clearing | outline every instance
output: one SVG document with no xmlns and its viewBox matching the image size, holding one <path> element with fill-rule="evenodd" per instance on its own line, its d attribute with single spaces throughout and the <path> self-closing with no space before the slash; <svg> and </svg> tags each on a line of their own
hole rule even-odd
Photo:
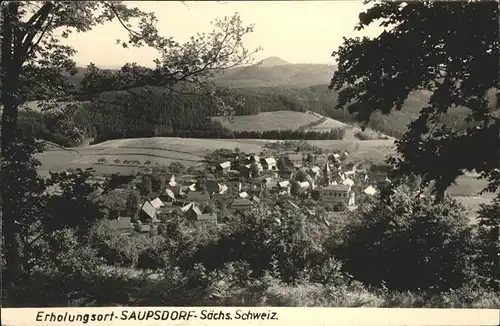
<svg viewBox="0 0 500 326">
<path fill-rule="evenodd" d="M 319 120 L 322 118 L 310 113 L 291 111 L 276 111 L 272 112 L 266 112 L 255 115 L 241 116 L 234 116 L 232 121 L 223 117 L 212 117 L 215 121 L 220 121 L 225 128 L 237 131 L 255 131 L 278 130 L 294 130 L 311 123 Z"/>
</svg>

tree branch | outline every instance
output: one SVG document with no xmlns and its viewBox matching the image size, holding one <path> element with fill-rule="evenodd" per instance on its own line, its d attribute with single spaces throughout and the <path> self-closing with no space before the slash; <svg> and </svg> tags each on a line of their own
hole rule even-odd
<svg viewBox="0 0 500 326">
<path fill-rule="evenodd" d="M 43 25 L 46 21 L 51 11 L 54 7 L 54 4 L 51 2 L 46 2 L 29 20 L 27 24 L 28 25 L 27 32 L 23 35 L 18 35 L 23 36 L 23 40 L 21 42 L 21 36 L 18 45 L 18 52 L 15 56 L 19 58 L 17 63 L 20 68 L 26 59 L 34 38 L 41 29 Z"/>
</svg>

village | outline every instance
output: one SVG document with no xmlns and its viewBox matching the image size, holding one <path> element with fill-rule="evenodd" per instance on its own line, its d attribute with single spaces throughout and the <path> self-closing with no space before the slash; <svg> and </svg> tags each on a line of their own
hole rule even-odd
<svg viewBox="0 0 500 326">
<path fill-rule="evenodd" d="M 391 166 L 384 164 L 352 163 L 347 152 L 322 154 L 312 152 L 290 153 L 276 151 L 267 155 L 245 154 L 236 149 L 234 151 L 217 149 L 206 163 L 176 173 L 156 167 L 151 167 L 133 177 L 130 181 L 120 185 L 113 191 L 122 192 L 134 190 L 141 193 L 137 214 L 124 211 L 116 213 L 110 222 L 111 228 L 127 233 L 145 233 L 154 231 L 159 224 L 174 217 L 180 217 L 198 223 L 223 223 L 228 215 L 239 215 L 244 216 L 252 209 L 266 206 L 277 210 L 277 215 L 290 210 L 299 211 L 314 219 L 321 212 L 321 219 L 328 224 L 328 219 L 356 209 L 359 203 L 378 192 L 381 187 L 390 183 L 388 176 Z M 144 179 L 157 178 L 156 191 L 144 190 Z M 105 184 L 106 177 L 95 177 L 93 180 Z"/>
</svg>

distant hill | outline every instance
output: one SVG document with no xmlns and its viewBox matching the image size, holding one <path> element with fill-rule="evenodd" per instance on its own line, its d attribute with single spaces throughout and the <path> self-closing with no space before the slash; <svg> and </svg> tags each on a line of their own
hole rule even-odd
<svg viewBox="0 0 500 326">
<path fill-rule="evenodd" d="M 262 67 L 272 67 L 280 65 L 289 65 L 290 63 L 278 57 L 272 56 L 274 57 L 269 57 L 258 62 L 257 65 L 261 66 Z"/>
<path fill-rule="evenodd" d="M 322 64 L 292 64 L 277 57 L 269 57 L 253 65 L 232 68 L 227 70 L 215 77 L 216 81 L 229 87 L 243 88 L 252 87 L 293 86 L 308 86 L 320 84 L 328 84 L 335 70 L 335 66 Z M 86 67 L 77 67 L 78 73 L 68 77 L 72 83 L 78 86 L 86 71 Z"/>
</svg>

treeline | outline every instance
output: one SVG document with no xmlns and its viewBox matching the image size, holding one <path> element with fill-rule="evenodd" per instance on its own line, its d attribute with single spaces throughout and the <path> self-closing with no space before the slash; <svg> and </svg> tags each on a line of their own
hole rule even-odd
<svg viewBox="0 0 500 326">
<path fill-rule="evenodd" d="M 129 133 L 107 133 L 94 139 L 93 144 L 95 144 L 109 140 L 127 138 L 166 137 L 196 138 L 217 139 L 262 139 L 285 140 L 340 140 L 344 138 L 345 134 L 345 129 L 341 128 L 334 128 L 327 132 L 319 132 L 295 130 L 278 130 L 256 131 L 235 131 L 222 128 L 207 130 L 178 130 L 166 132 L 154 133 L 150 130 L 139 130 Z"/>
</svg>

